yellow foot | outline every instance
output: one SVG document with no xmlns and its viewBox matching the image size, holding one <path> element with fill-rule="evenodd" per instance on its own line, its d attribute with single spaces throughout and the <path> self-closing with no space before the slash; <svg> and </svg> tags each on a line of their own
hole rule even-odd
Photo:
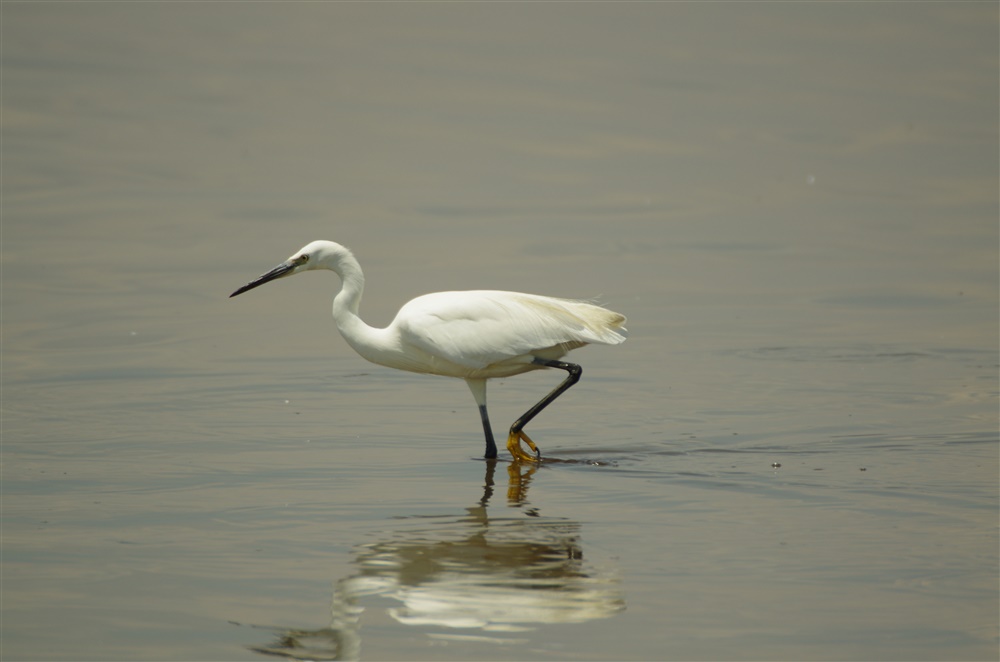
<svg viewBox="0 0 1000 662">
<path fill-rule="evenodd" d="M 534 442 L 522 431 L 519 432 L 511 432 L 508 439 L 507 447 L 512 455 L 515 462 L 540 462 L 540 452 Z M 529 454 L 523 449 L 520 442 L 523 440 L 534 453 L 534 455 Z"/>
</svg>

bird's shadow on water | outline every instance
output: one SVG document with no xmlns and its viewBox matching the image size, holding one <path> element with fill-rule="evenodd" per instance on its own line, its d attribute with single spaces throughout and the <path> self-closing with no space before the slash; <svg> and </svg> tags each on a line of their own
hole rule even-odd
<svg viewBox="0 0 1000 662">
<path fill-rule="evenodd" d="M 410 515 L 394 518 L 389 531 L 381 531 L 375 540 L 359 544 L 353 549 L 353 573 L 334 582 L 328 627 L 313 630 L 266 626 L 249 626 L 270 631 L 273 638 L 269 644 L 247 646 L 256 653 L 296 660 L 359 660 L 362 649 L 362 611 L 381 609 L 400 626 L 395 633 L 403 640 L 421 632 L 429 639 L 473 646 L 515 646 L 529 642 L 526 634 L 550 624 L 579 623 L 611 617 L 626 608 L 617 567 L 604 567 L 585 560 L 580 523 L 568 518 L 547 516 L 527 501 L 527 492 L 540 467 L 560 462 L 548 459 L 539 465 L 485 460 L 485 476 L 481 495 L 459 515 Z M 505 506 L 490 506 L 505 481 L 507 490 Z M 496 483 L 500 468 L 505 468 L 507 480 Z"/>
</svg>

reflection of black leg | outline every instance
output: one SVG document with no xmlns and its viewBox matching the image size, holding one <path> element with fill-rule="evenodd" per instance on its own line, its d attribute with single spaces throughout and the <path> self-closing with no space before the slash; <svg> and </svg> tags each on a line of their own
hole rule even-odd
<svg viewBox="0 0 1000 662">
<path fill-rule="evenodd" d="M 490 423 L 485 405 L 480 405 L 479 409 L 484 430 L 486 442 L 486 446 L 485 459 L 495 459 L 497 456 L 497 448 L 494 439 Z"/>
<path fill-rule="evenodd" d="M 579 365 L 555 360 L 536 358 L 532 361 L 537 365 L 562 369 L 568 372 L 567 378 L 558 386 L 521 416 L 511 427 L 508 442 L 508 448 L 516 459 L 533 459 L 537 461 L 540 457 L 540 452 L 526 435 L 522 431 L 523 427 L 564 392 L 579 380 L 582 374 L 582 369 Z M 529 456 L 520 448 L 520 440 L 524 440 L 537 455 L 534 459 Z"/>
<path fill-rule="evenodd" d="M 480 501 L 480 505 L 484 507 L 487 506 L 489 501 L 493 494 L 495 482 L 494 479 L 495 469 L 497 462 L 495 459 L 489 459 L 486 463 L 487 467 L 484 479 L 484 491 L 482 499 Z"/>
</svg>

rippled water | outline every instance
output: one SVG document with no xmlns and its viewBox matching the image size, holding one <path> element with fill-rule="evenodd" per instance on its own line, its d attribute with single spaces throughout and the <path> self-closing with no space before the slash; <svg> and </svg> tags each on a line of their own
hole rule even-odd
<svg viewBox="0 0 1000 662">
<path fill-rule="evenodd" d="M 982 4 L 477 5 L 4 3 L 3 11 L 3 198 L 2 657 L 13 660 L 312 659 L 996 659 L 998 652 L 998 275 L 996 7 Z M 444 289 L 497 288 L 601 300 L 630 318 L 628 343 L 575 351 L 584 378 L 528 427 L 546 459 L 537 468 L 485 461 L 478 414 L 462 382 L 373 367 L 351 353 L 328 319 L 333 275 L 302 275 L 228 301 L 228 293 L 317 237 L 353 247 L 370 279 L 362 314 L 380 326 L 411 296 Z M 541 372 L 491 383 L 493 427 L 501 430 L 562 378 Z"/>
</svg>

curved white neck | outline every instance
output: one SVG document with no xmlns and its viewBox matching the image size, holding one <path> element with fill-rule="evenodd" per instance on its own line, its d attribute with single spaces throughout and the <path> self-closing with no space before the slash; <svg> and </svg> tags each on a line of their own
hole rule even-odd
<svg viewBox="0 0 1000 662">
<path fill-rule="evenodd" d="M 371 327 L 361 319 L 359 312 L 364 286 L 364 276 L 359 263 L 349 252 L 346 251 L 324 266 L 338 274 L 342 285 L 334 297 L 332 305 L 332 315 L 339 332 L 348 344 L 364 358 L 372 362 L 384 364 L 384 360 L 380 360 L 390 348 L 389 338 L 384 329 Z"/>
</svg>

